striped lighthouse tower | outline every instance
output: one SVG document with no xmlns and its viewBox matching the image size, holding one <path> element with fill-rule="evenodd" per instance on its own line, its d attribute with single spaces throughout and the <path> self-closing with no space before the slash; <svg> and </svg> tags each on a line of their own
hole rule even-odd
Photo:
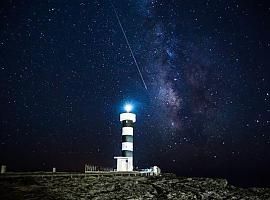
<svg viewBox="0 0 270 200">
<path fill-rule="evenodd" d="M 122 156 L 120 157 L 115 157 L 116 160 L 117 158 L 117 171 L 133 171 L 133 130 L 134 124 L 136 121 L 136 116 L 135 114 L 130 112 L 132 108 L 132 106 L 130 105 L 126 105 L 125 108 L 126 112 L 120 114 L 120 121 L 122 125 Z"/>
</svg>

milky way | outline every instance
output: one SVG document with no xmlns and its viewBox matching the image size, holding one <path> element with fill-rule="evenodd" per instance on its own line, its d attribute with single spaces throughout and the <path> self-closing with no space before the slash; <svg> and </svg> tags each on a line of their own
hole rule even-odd
<svg viewBox="0 0 270 200">
<path fill-rule="evenodd" d="M 211 66 L 211 61 L 209 61 L 208 54 L 201 53 L 195 45 L 186 44 L 180 45 L 183 41 L 181 35 L 177 36 L 175 25 L 170 21 L 174 21 L 173 17 L 158 19 L 158 10 L 156 5 L 160 5 L 160 1 L 145 1 L 140 5 L 144 5 L 144 9 L 139 9 L 140 14 L 144 17 L 144 23 L 145 29 L 143 37 L 146 38 L 144 42 L 144 47 L 147 53 L 144 60 L 145 70 L 148 76 L 148 80 L 151 84 L 151 94 L 155 97 L 150 101 L 158 107 L 162 107 L 161 115 L 168 118 L 167 123 L 172 129 L 172 133 L 181 131 L 191 125 L 186 119 L 190 117 L 193 118 L 198 115 L 201 115 L 204 124 L 201 126 L 207 126 L 210 119 L 210 115 L 215 115 L 218 110 L 217 105 L 214 98 L 211 98 L 210 91 L 217 88 L 211 88 L 213 83 L 210 83 L 212 74 L 210 75 Z M 172 9 L 168 11 L 173 15 L 175 11 Z M 219 91 L 220 98 L 222 95 L 222 91 Z M 202 128 L 201 132 L 205 131 Z"/>
</svg>

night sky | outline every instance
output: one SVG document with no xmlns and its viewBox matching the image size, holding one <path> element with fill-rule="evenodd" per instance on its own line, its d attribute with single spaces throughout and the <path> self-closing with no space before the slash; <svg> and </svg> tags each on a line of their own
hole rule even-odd
<svg viewBox="0 0 270 200">
<path fill-rule="evenodd" d="M 270 2 L 258 0 L 194 0 L 114 0 L 113 2 L 148 89 L 145 89 L 111 4 L 108 0 L 79 1 L 65 0 L 42 0 L 38 1 L 24 0 L 2 0 L 0 4 L 0 164 L 6 164 L 9 170 L 51 170 L 53 166 L 60 170 L 84 171 L 84 163 L 116 168 L 116 162 L 112 157 L 121 155 L 121 127 L 119 116 L 126 102 L 133 104 L 137 119 L 134 135 L 134 151 L 135 166 L 143 169 L 157 164 L 163 171 L 174 173 L 180 176 L 194 176 L 223 177 L 235 184 L 246 185 L 270 185 L 270 60 Z"/>
</svg>

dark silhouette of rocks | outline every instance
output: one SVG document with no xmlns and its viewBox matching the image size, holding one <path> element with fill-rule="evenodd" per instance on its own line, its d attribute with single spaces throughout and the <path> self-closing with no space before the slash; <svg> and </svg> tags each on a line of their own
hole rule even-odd
<svg viewBox="0 0 270 200">
<path fill-rule="evenodd" d="M 0 199 L 7 200 L 20 200 L 18 199 L 37 200 L 43 199 L 50 200 L 85 200 L 89 199 L 98 200 L 120 199 L 139 200 L 156 199 L 154 200 L 177 199 L 181 199 L 185 200 L 190 199 L 199 199 L 203 200 L 218 199 L 240 199 L 265 200 L 270 199 L 270 188 L 247 188 L 249 189 L 238 188 L 228 184 L 225 179 L 197 178 L 184 178 L 171 175 L 166 175 L 158 177 L 142 177 L 138 176 L 134 177 L 123 176 L 99 177 L 89 176 L 73 177 L 69 176 L 63 177 L 59 176 L 33 177 L 0 177 Z"/>
</svg>

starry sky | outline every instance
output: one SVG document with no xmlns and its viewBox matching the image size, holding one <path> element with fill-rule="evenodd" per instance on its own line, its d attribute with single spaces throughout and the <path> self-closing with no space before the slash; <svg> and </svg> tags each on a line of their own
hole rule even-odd
<svg viewBox="0 0 270 200">
<path fill-rule="evenodd" d="M 196 176 L 223 177 L 235 184 L 246 185 L 270 185 L 269 165 L 270 161 L 270 77 L 269 59 L 270 51 L 270 2 L 259 0 L 232 0 L 228 1 L 216 0 L 135 0 L 112 0 L 148 89 L 146 90 L 141 79 L 132 56 L 119 25 L 111 1 L 99 0 L 88 1 L 54 0 L 31 1 L 27 0 L 2 0 L 0 6 L 0 162 L 7 165 L 9 170 L 51 170 L 53 166 L 61 170 L 83 171 L 85 163 L 115 168 L 117 162 L 112 158 L 121 154 L 121 127 L 119 116 L 126 102 L 131 103 L 137 116 L 134 139 L 134 151 L 135 166 L 143 169 L 157 164 L 163 171 L 175 173 L 180 176 Z"/>
</svg>

